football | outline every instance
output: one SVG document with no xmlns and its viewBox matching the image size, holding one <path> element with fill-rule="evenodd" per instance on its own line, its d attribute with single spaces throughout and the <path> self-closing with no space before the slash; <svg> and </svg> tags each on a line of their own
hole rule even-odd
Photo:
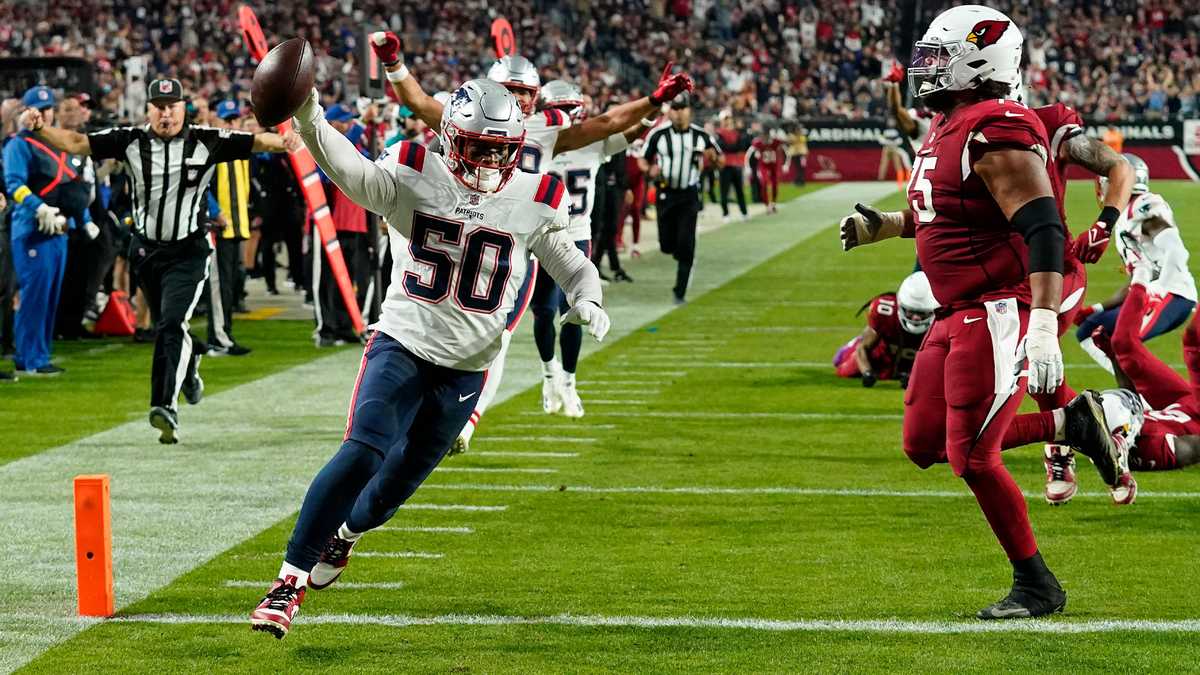
<svg viewBox="0 0 1200 675">
<path fill-rule="evenodd" d="M 307 40 L 297 37 L 282 42 L 267 53 L 254 72 L 251 89 L 251 97 L 255 116 L 260 124 L 266 127 L 273 127 L 290 118 L 309 95 L 314 84 L 315 66 L 313 51 Z"/>
</svg>

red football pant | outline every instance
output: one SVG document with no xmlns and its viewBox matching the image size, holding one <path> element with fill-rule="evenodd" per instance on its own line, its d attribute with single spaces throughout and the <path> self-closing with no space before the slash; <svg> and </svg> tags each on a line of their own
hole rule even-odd
<svg viewBox="0 0 1200 675">
<path fill-rule="evenodd" d="M 623 207 L 619 232 L 623 234 L 624 228 L 625 216 L 627 215 L 631 218 L 632 236 L 632 243 L 637 245 L 640 241 L 641 215 L 645 197 L 645 185 L 644 181 L 637 181 L 628 188 L 632 191 L 633 196 L 632 203 Z"/>
<path fill-rule="evenodd" d="M 758 174 L 761 194 L 764 204 L 770 205 L 778 201 L 778 187 L 780 175 L 779 165 L 773 164 L 768 165 L 760 162 L 758 168 Z"/>
<path fill-rule="evenodd" d="M 1001 461 L 1001 442 L 1021 403 L 1026 379 L 1017 375 L 1016 348 L 1028 325 L 1028 309 L 1008 300 L 1002 312 L 998 306 L 989 312 L 982 305 L 958 310 L 936 320 L 916 358 L 905 397 L 904 448 L 910 459 L 921 468 L 948 461 L 955 474 L 963 478 L 975 495 L 983 513 L 1010 560 L 1026 560 L 1038 551 L 1029 520 L 1024 496 Z M 997 388 L 997 374 L 1010 380 Z"/>
</svg>

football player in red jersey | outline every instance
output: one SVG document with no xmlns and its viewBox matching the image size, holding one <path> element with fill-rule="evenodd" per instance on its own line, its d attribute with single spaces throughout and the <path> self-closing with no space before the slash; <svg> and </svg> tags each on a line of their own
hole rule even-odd
<svg viewBox="0 0 1200 675">
<path fill-rule="evenodd" d="M 1028 618 L 1062 611 L 1067 596 L 1039 553 L 1022 493 L 1000 459 L 1001 442 L 1017 411 L 1024 386 L 1034 393 L 1053 393 L 1062 382 L 1062 360 L 1058 342 L 1058 312 L 1062 295 L 1066 234 L 1048 171 L 1050 143 L 1043 124 L 1031 110 L 1007 98 L 1019 78 L 1023 35 L 1006 15 L 983 6 L 959 6 L 940 14 L 915 46 L 909 75 L 910 89 L 936 115 L 907 187 L 912 221 L 872 223 L 867 240 L 872 241 L 882 225 L 915 235 L 919 259 L 941 308 L 917 356 L 905 398 L 904 443 L 907 456 L 922 469 L 944 461 L 967 483 L 1013 566 L 1013 587 L 1007 596 L 978 612 L 981 619 Z M 1086 391 L 1065 407 L 1064 440 L 1090 456 L 1108 485 L 1116 486 L 1124 457 L 1109 432 L 1098 393 Z M 847 249 L 857 245 L 857 228 L 842 229 Z"/>
<path fill-rule="evenodd" d="M 1067 166 L 1076 164 L 1106 180 L 1111 187 L 1102 197 L 1102 209 L 1093 226 L 1075 239 L 1065 257 L 1063 275 L 1063 293 L 1058 320 L 1059 337 L 1067 333 L 1080 311 L 1090 311 L 1083 306 L 1087 279 L 1084 263 L 1097 263 L 1108 244 L 1112 228 L 1129 202 L 1135 179 L 1133 169 L 1125 158 L 1098 140 L 1085 135 L 1082 120 L 1074 110 L 1058 102 L 1032 110 L 1046 128 L 1053 168 L 1048 173 L 1065 227 L 1065 195 Z M 1075 452 L 1069 445 L 1051 442 L 1045 445 L 1043 460 L 1047 477 L 1045 496 L 1049 503 L 1057 505 L 1069 501 L 1074 494 Z M 859 204 L 857 214 L 844 219 L 842 228 L 857 227 L 856 239 L 861 244 L 888 236 L 899 236 L 905 222 L 913 223 L 911 212 L 880 212 Z M 1042 412 L 1063 408 L 1076 394 L 1065 382 L 1054 391 L 1032 394 Z M 1019 81 L 1008 97 L 1024 104 L 1024 90 Z M 865 229 L 867 221 L 875 223 L 877 235 L 872 239 Z M 1132 482 L 1132 477 L 1122 473 L 1120 482 Z"/>
<path fill-rule="evenodd" d="M 788 160 L 786 144 L 780 139 L 777 129 L 764 128 L 763 133 L 753 141 L 746 157 L 748 166 L 752 157 L 757 159 L 757 170 L 762 199 L 769 213 L 773 213 L 777 211 L 778 189 L 779 180 L 783 167 Z"/>
<path fill-rule="evenodd" d="M 862 309 L 868 309 L 867 326 L 856 336 L 838 350 L 833 361 L 838 376 L 848 378 L 861 377 L 863 387 L 872 387 L 879 380 L 899 380 L 902 388 L 906 388 L 916 353 L 925 334 L 933 323 L 934 313 L 938 306 L 924 272 L 915 272 L 904 280 L 896 293 L 884 293 L 872 299 Z"/>
</svg>

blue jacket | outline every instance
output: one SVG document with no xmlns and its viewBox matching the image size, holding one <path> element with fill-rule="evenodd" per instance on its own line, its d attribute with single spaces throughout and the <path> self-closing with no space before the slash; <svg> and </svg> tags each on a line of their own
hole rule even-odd
<svg viewBox="0 0 1200 675">
<path fill-rule="evenodd" d="M 13 204 L 12 239 L 18 239 L 37 231 L 36 210 L 43 203 L 60 208 L 71 229 L 91 221 L 88 208 L 92 199 L 92 185 L 84 180 L 86 158 L 68 155 L 55 151 L 39 141 L 29 131 L 21 131 L 4 145 L 3 158 L 5 190 Z M 42 147 L 49 149 L 49 154 Z"/>
</svg>

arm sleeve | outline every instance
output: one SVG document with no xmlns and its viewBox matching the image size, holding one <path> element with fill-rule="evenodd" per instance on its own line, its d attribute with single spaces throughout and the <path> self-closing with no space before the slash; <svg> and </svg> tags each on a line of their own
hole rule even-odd
<svg viewBox="0 0 1200 675">
<path fill-rule="evenodd" d="M 209 146 L 210 152 L 210 162 L 217 163 L 241 159 L 251 159 L 255 134 L 244 132 L 221 129 L 219 130 L 204 130 L 211 133 L 214 139 Z"/>
<path fill-rule="evenodd" d="M 394 174 L 363 156 L 351 142 L 321 117 L 311 125 L 303 123 L 296 117 L 296 128 L 320 169 L 354 202 L 373 212 L 386 217 L 388 211 L 394 204 L 399 192 Z"/>
<path fill-rule="evenodd" d="M 28 144 L 15 136 L 4 146 L 3 159 L 5 190 L 15 205 L 35 210 L 43 203 L 39 196 L 32 192 L 26 184 L 28 177 L 28 168 L 32 155 Z"/>
<path fill-rule="evenodd" d="M 629 144 L 625 136 L 624 132 L 619 132 L 611 135 L 603 141 L 602 154 L 606 157 L 614 155 L 628 148 Z"/>
<path fill-rule="evenodd" d="M 562 287 L 571 306 L 588 300 L 602 306 L 602 290 L 598 271 L 588 258 L 574 244 L 567 235 L 566 230 L 556 224 L 569 222 L 567 211 L 567 201 L 563 200 L 555 216 L 555 224 L 542 228 L 530 238 L 529 247 L 548 274 Z"/>
<path fill-rule="evenodd" d="M 1188 262 L 1190 255 L 1181 238 L 1178 227 L 1167 227 L 1158 233 L 1153 240 L 1155 246 L 1165 253 L 1164 267 L 1171 267 L 1184 272 L 1188 272 Z"/>
<path fill-rule="evenodd" d="M 97 161 L 107 159 L 123 159 L 127 148 L 132 141 L 132 129 L 128 127 L 115 127 L 88 134 L 88 139 L 92 158 Z"/>
</svg>

